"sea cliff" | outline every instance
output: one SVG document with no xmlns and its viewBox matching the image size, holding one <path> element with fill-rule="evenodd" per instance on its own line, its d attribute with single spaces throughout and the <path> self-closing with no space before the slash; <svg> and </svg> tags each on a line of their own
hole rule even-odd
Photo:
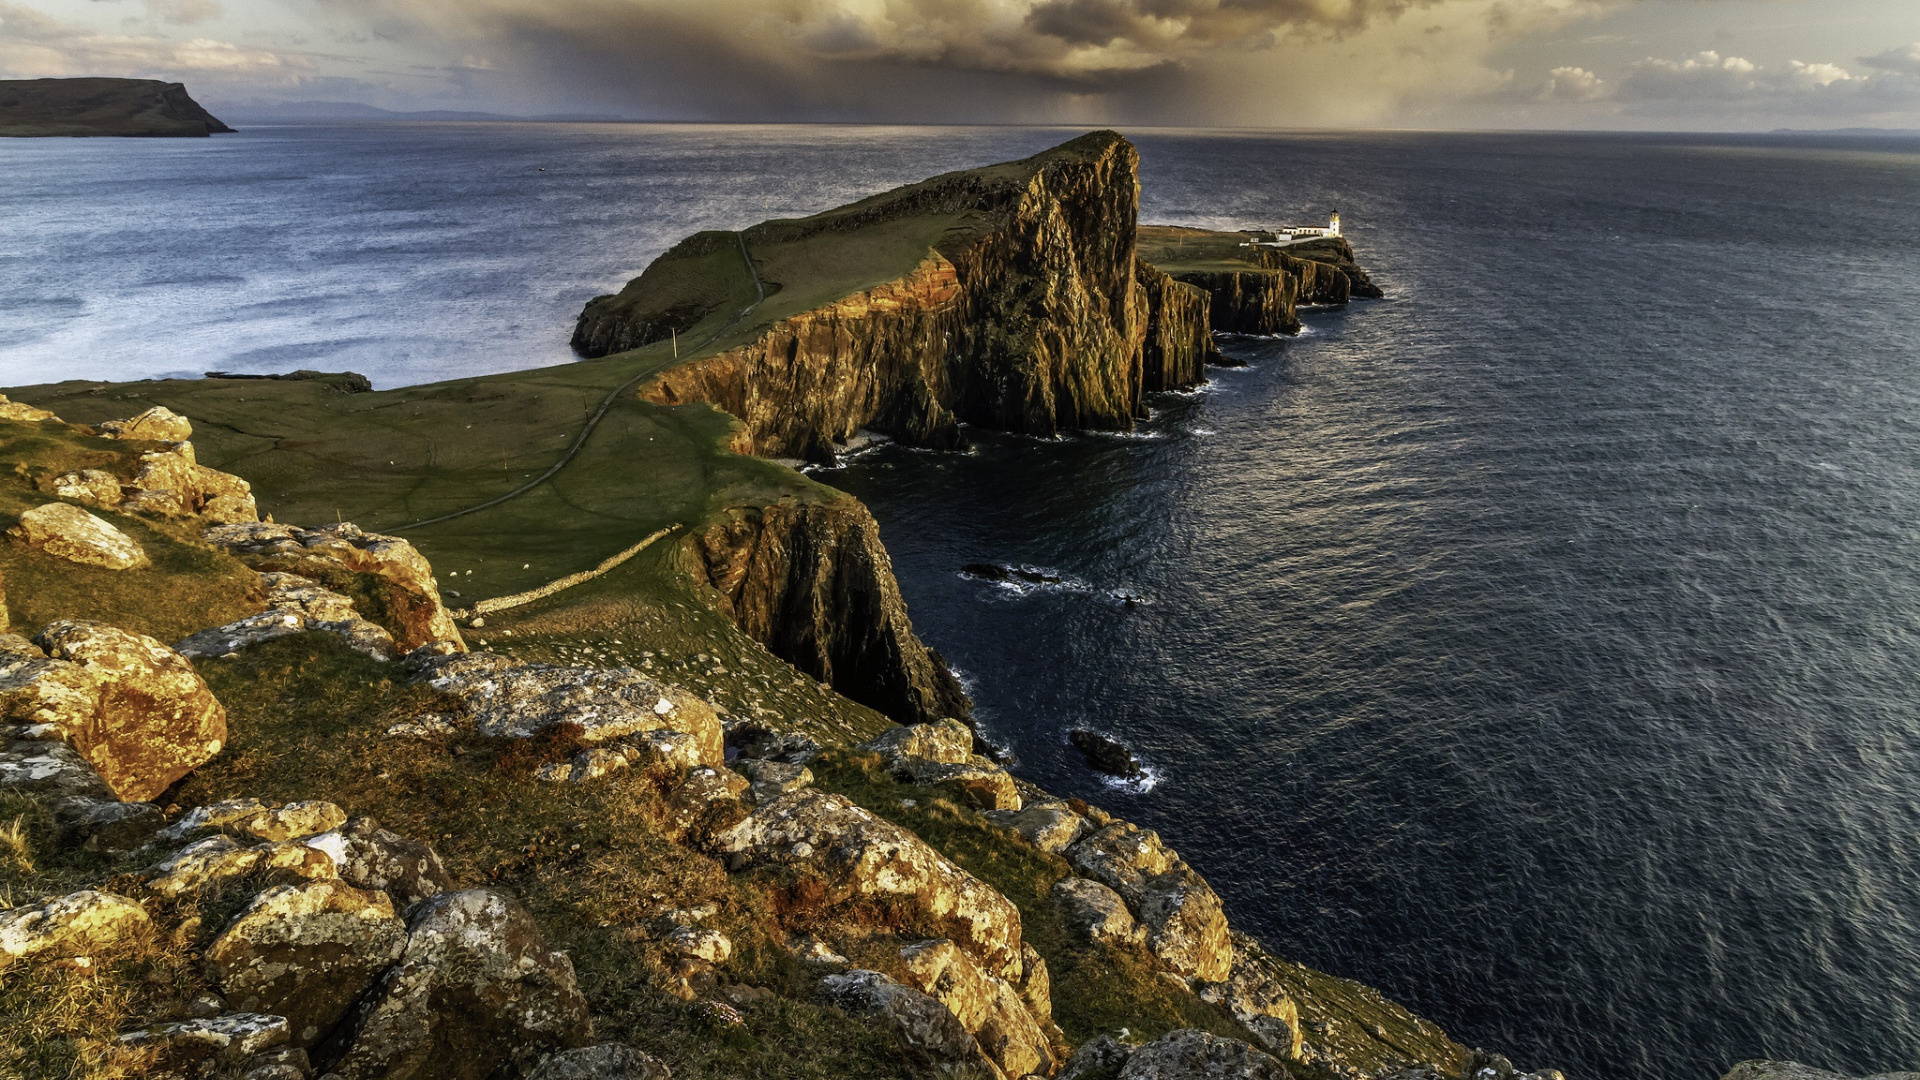
<svg viewBox="0 0 1920 1080">
<path fill-rule="evenodd" d="M 201 137 L 234 131 L 191 98 L 183 84 L 141 79 L 99 78 L 50 78 L 25 80 L 0 80 L 0 136 L 90 136 Z"/>
</svg>

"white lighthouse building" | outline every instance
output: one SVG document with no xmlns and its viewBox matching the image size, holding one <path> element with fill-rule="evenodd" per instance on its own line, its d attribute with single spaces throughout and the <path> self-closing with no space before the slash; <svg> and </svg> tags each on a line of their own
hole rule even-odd
<svg viewBox="0 0 1920 1080">
<path fill-rule="evenodd" d="M 1327 226 L 1321 227 L 1290 226 L 1277 228 L 1274 233 L 1275 240 L 1265 241 L 1254 241 L 1241 246 L 1262 246 L 1285 247 L 1295 243 L 1321 238 L 1338 237 L 1342 236 L 1340 214 L 1335 211 L 1330 214 Z"/>
</svg>

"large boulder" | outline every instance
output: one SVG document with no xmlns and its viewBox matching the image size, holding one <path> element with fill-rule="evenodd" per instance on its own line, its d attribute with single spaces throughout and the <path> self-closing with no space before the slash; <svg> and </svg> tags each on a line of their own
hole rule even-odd
<svg viewBox="0 0 1920 1080">
<path fill-rule="evenodd" d="M 938 924 L 990 972 L 1009 981 L 1020 978 L 1021 923 L 1019 909 L 989 885 L 948 861 L 915 835 L 876 816 L 839 795 L 802 787 L 758 806 L 746 818 L 714 837 L 713 846 L 736 866 L 769 865 L 783 867 L 824 887 L 823 902 L 833 904 L 859 898 L 910 898 L 917 905 L 930 925 Z"/>
<path fill-rule="evenodd" d="M 985 757 L 973 754 L 974 734 L 964 722 L 949 718 L 926 723 L 892 728 L 857 748 L 879 754 L 895 778 L 919 785 L 952 784 L 973 804 L 992 811 L 1020 810 L 1022 802 L 1016 781 L 1003 769 Z"/>
<path fill-rule="evenodd" d="M 342 880 L 359 888 L 384 891 L 403 909 L 453 889 L 453 880 L 436 853 L 427 845 L 404 838 L 381 827 L 378 821 L 368 816 L 352 819 L 339 828 L 305 838 L 302 843 L 329 856 Z"/>
<path fill-rule="evenodd" d="M 724 760 L 724 730 L 712 705 L 678 688 L 662 684 L 629 668 L 591 668 L 522 663 L 489 652 L 425 657 L 414 664 L 417 679 L 461 703 L 465 717 L 483 734 L 502 737 L 528 737 L 560 724 L 579 725 L 584 743 L 600 743 L 648 731 L 678 731 L 692 735 L 698 742 L 703 764 L 718 765 Z"/>
<path fill-rule="evenodd" d="M 364 532 L 349 522 L 308 529 L 276 523 L 243 522 L 209 528 L 202 538 L 224 548 L 257 570 L 291 573 L 331 589 L 365 595 L 379 608 L 373 619 L 389 628 L 400 652 L 407 652 L 432 642 L 449 641 L 464 650 L 460 634 L 444 604 L 430 565 L 406 539 Z M 362 587 L 366 581 L 378 582 L 370 592 Z"/>
<path fill-rule="evenodd" d="M 0 393 L 0 420 L 7 420 L 19 422 L 36 422 L 59 419 L 50 411 L 22 403 L 12 401 Z"/>
<path fill-rule="evenodd" d="M 53 502 L 30 509 L 21 514 L 16 525 L 8 530 L 8 536 L 15 541 L 66 561 L 114 570 L 126 570 L 149 566 L 152 562 L 140 545 L 115 526 L 70 503 Z"/>
<path fill-rule="evenodd" d="M 891 728 L 857 748 L 878 753 L 892 766 L 904 758 L 914 758 L 946 764 L 966 764 L 973 759 L 974 734 L 966 724 L 956 719 L 947 718 L 932 722 Z"/>
<path fill-rule="evenodd" d="M 227 735 L 225 711 L 186 658 L 152 638 L 91 622 L 64 620 L 48 625 L 31 645 L 12 635 L 0 636 L 0 718 L 29 726 L 35 735 L 64 738 L 97 772 L 116 797 L 124 801 L 148 801 L 222 749 Z"/>
<path fill-rule="evenodd" d="M 388 970 L 321 1058 L 339 1057 L 330 1067 L 345 1080 L 427 1078 L 438 1080 L 475 1080 L 527 1071 L 551 1051 L 584 1044 L 592 1037 L 592 1021 L 567 956 L 549 949 L 532 917 L 517 902 L 490 890 L 476 889 L 443 894 L 421 905 L 412 918 L 406 945 L 398 963 Z"/>
<path fill-rule="evenodd" d="M 1045 852 L 1057 854 L 1082 838 L 1090 829 L 1088 821 L 1062 801 L 1027 801 L 1021 810 L 989 810 L 985 815 L 991 822 L 1016 832 L 1031 845 Z"/>
<path fill-rule="evenodd" d="M 1111 888 L 1128 902 L 1145 932 L 1150 949 L 1175 973 L 1209 982 L 1226 979 L 1232 964 L 1232 945 L 1221 901 L 1205 880 L 1162 843 L 1157 833 L 1117 820 L 1072 845 L 1064 854 L 1082 874 Z"/>
<path fill-rule="evenodd" d="M 912 944 L 900 952 L 908 983 L 944 1004 L 975 1038 L 984 1053 L 1010 1077 L 1022 1077 L 1035 1073 L 1050 1075 L 1057 1065 L 1047 1033 L 1011 984 L 982 970 L 973 959 L 950 940 L 940 939 Z"/>
<path fill-rule="evenodd" d="M 192 438 L 192 428 L 188 419 L 162 406 L 155 406 L 131 418 L 107 421 L 99 425 L 98 430 L 101 437 L 163 442 L 180 442 Z"/>
<path fill-rule="evenodd" d="M 310 1048 L 333 1029 L 378 975 L 399 956 L 408 933 L 385 893 L 360 890 L 334 880 L 275 887 L 257 895 L 226 927 L 205 953 L 207 965 L 230 1007 L 287 1017 L 293 1044 Z"/>
<path fill-rule="evenodd" d="M 876 1019 L 889 1026 L 906 1046 L 943 1065 L 973 1065 L 996 1079 L 1002 1075 L 961 1021 L 946 1006 L 928 994 L 905 985 L 877 971 L 860 969 L 827 976 L 821 982 L 821 991 L 827 1000 L 851 1013 Z"/>
<path fill-rule="evenodd" d="M 1117 892 L 1095 881 L 1069 876 L 1055 883 L 1051 893 L 1052 902 L 1060 909 L 1068 924 L 1092 940 L 1119 943 L 1135 943 L 1141 940 L 1142 934 L 1124 900 Z"/>
<path fill-rule="evenodd" d="M 1120 1080 L 1291 1080 L 1291 1075 L 1278 1059 L 1239 1040 L 1227 1038 L 1196 1029 L 1181 1029 L 1169 1033 L 1132 1051 L 1118 1075 Z"/>
<path fill-rule="evenodd" d="M 40 903 L 0 911 L 0 969 L 24 959 L 88 956 L 97 951 L 120 945 L 149 926 L 149 916 L 137 902 L 111 893 L 83 890 Z"/>
</svg>

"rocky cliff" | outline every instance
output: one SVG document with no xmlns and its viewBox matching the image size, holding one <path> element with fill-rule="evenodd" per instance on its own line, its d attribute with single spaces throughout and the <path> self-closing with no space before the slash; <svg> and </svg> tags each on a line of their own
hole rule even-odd
<svg viewBox="0 0 1920 1080">
<path fill-rule="evenodd" d="M 770 505 L 733 508 L 690 541 L 700 575 L 718 591 L 721 607 L 748 635 L 803 672 L 903 724 L 969 715 L 970 702 L 943 659 L 914 634 L 875 521 L 860 502 L 847 498 L 823 506 L 787 500 Z"/>
<path fill-rule="evenodd" d="M 191 98 L 182 84 L 152 80 L 111 78 L 29 79 L 25 80 L 0 80 L 0 136 L 205 136 L 233 131 Z"/>
<path fill-rule="evenodd" d="M 1327 237 L 1295 244 L 1283 249 L 1264 245 L 1274 239 L 1274 234 L 1262 232 L 1222 232 L 1166 226 L 1143 226 L 1140 230 L 1141 255 L 1175 279 L 1207 294 L 1209 325 L 1216 332 L 1256 335 L 1290 334 L 1299 332 L 1298 306 L 1341 305 L 1356 297 L 1377 299 L 1384 295 L 1355 260 L 1350 244 L 1342 237 Z"/>
<path fill-rule="evenodd" d="M 919 446 L 957 447 L 962 422 L 1044 435 L 1070 430 L 1128 429 L 1141 414 L 1143 391 L 1194 385 L 1213 352 L 1196 310 L 1200 298 L 1138 263 L 1133 242 L 1138 209 L 1137 152 L 1117 134 L 1100 131 L 1020 162 L 942 176 L 806 219 L 765 223 L 740 234 L 737 254 L 714 234 L 699 234 L 670 251 L 618 295 L 590 301 L 575 332 L 574 345 L 589 357 L 645 345 L 717 320 L 734 298 L 755 294 L 725 280 L 722 263 L 733 258 L 769 300 L 741 319 L 759 319 L 742 344 L 689 359 L 657 376 L 643 392 L 659 403 L 708 401 L 745 420 L 755 453 L 821 459 L 857 430 L 870 428 Z"/>
</svg>

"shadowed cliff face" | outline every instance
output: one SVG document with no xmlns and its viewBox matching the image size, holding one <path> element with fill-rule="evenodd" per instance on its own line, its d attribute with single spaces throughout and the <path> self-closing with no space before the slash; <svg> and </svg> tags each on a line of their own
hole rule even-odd
<svg viewBox="0 0 1920 1080">
<path fill-rule="evenodd" d="M 734 508 L 691 541 L 700 574 L 720 593 L 722 610 L 751 637 L 794 666 L 851 698 L 905 724 L 969 715 L 971 703 L 943 659 L 915 636 L 874 519 L 862 504 L 849 497 L 826 504 L 802 504 L 789 500 L 763 506 Z"/>
<path fill-rule="evenodd" d="M 0 80 L 0 136 L 177 136 L 200 137 L 233 131 L 190 97 L 183 84 L 141 79 L 100 78 L 48 78 L 24 80 Z"/>
</svg>

